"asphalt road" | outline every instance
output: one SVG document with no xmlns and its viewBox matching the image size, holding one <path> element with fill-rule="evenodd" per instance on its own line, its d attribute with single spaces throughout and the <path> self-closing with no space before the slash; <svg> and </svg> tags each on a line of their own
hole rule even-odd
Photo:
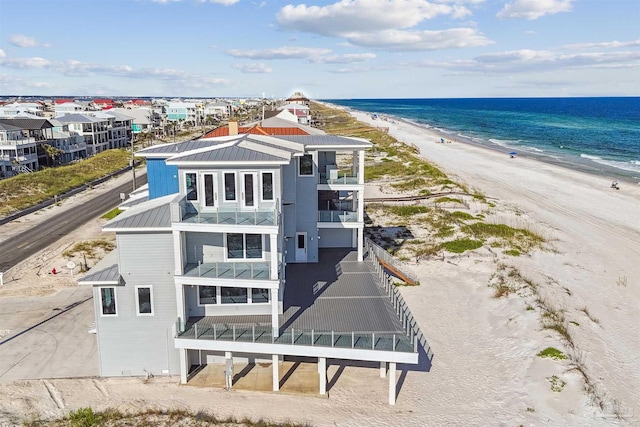
<svg viewBox="0 0 640 427">
<path fill-rule="evenodd" d="M 132 181 L 127 182 L 80 205 L 54 216 L 50 219 L 0 243 L 0 272 L 6 271 L 28 257 L 52 244 L 62 237 L 86 222 L 107 212 L 115 207 L 121 202 L 120 193 L 129 193 L 132 188 Z M 138 186 L 146 183 L 146 174 L 136 178 L 136 182 Z"/>
</svg>

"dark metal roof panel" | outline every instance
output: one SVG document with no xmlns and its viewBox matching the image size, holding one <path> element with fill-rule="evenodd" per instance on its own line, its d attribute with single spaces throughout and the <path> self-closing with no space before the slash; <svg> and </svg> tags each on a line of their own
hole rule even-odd
<svg viewBox="0 0 640 427">
<path fill-rule="evenodd" d="M 88 274 L 80 279 L 79 282 L 88 284 L 88 282 L 119 282 L 120 276 L 118 268 L 118 264 L 114 264 L 108 267 Z"/>
<path fill-rule="evenodd" d="M 170 216 L 169 203 L 167 203 L 162 205 L 128 215 L 125 214 L 132 211 L 127 211 L 119 221 L 117 217 L 105 226 L 105 230 L 111 229 L 134 228 L 171 228 L 171 220 Z"/>
<path fill-rule="evenodd" d="M 232 146 L 183 156 L 175 160 L 182 162 L 249 162 L 272 161 L 279 161 L 286 160 L 281 157 L 252 150 L 234 145 Z"/>
</svg>

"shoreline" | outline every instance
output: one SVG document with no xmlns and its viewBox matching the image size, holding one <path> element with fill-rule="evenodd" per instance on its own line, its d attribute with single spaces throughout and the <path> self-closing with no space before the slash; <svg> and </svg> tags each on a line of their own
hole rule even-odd
<svg viewBox="0 0 640 427">
<path fill-rule="evenodd" d="M 633 185 L 640 185 L 640 172 L 623 169 L 603 164 L 584 158 L 586 160 L 567 161 L 550 154 L 538 154 L 535 147 L 511 147 L 493 142 L 490 140 L 476 141 L 472 137 L 461 135 L 456 131 L 424 124 L 410 119 L 397 116 L 386 114 L 378 114 L 378 119 L 365 121 L 366 123 L 379 128 L 388 126 L 379 126 L 378 123 L 385 123 L 391 126 L 397 122 L 420 128 L 434 136 L 434 144 L 442 138 L 453 143 L 460 143 L 507 155 L 512 151 L 518 151 L 517 157 L 532 159 L 542 163 L 554 165 L 562 168 L 587 174 L 597 177 L 606 177 L 610 182 L 615 180 Z M 362 114 L 370 118 L 373 113 L 323 101 L 316 101 L 322 104 L 345 111 L 352 115 L 357 114 Z"/>
</svg>

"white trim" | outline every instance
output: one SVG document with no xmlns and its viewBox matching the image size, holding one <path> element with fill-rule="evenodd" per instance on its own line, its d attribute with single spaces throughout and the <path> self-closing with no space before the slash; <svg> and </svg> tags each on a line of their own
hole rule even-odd
<svg viewBox="0 0 640 427">
<path fill-rule="evenodd" d="M 265 235 L 260 233 L 253 233 L 231 232 L 224 232 L 223 235 L 223 251 L 224 249 L 223 258 L 224 262 L 251 262 L 266 261 L 265 252 Z M 243 235 L 243 258 L 228 258 L 228 246 L 227 244 L 228 234 L 239 234 Z M 261 258 L 246 258 L 246 234 L 261 235 Z"/>
<path fill-rule="evenodd" d="M 259 208 L 260 204 L 259 186 L 260 184 L 258 173 L 258 171 L 239 171 L 240 179 L 240 184 L 241 200 L 240 205 L 242 210 L 247 211 L 253 211 Z M 245 189 L 245 182 L 246 176 L 252 176 L 252 186 L 253 206 L 248 206 L 246 203 L 247 199 Z"/>
<path fill-rule="evenodd" d="M 171 227 L 130 227 L 132 228 L 119 227 L 113 228 L 106 226 L 101 230 L 105 231 L 116 232 L 116 233 L 121 232 L 134 232 L 138 233 L 143 232 L 170 232 L 174 229 Z"/>
<path fill-rule="evenodd" d="M 200 201 L 200 197 L 202 193 L 203 188 L 200 187 L 200 182 L 199 174 L 197 170 L 184 170 L 182 174 L 182 179 L 180 187 L 181 193 L 185 194 L 185 199 L 188 195 L 188 190 L 186 184 L 186 174 L 195 174 L 196 190 L 196 200 L 186 200 L 197 205 Z"/>
<path fill-rule="evenodd" d="M 315 170 L 316 158 L 314 153 L 310 153 L 304 153 L 299 156 L 297 160 L 297 166 L 296 173 L 297 177 L 302 178 L 315 177 Z M 311 158 L 312 164 L 311 162 L 312 173 L 303 175 L 300 172 L 301 163 L 300 165 L 301 158 L 306 156 L 310 156 Z"/>
<path fill-rule="evenodd" d="M 275 202 L 276 197 L 275 180 L 275 171 L 259 171 L 259 197 L 260 205 L 269 204 Z M 272 199 L 264 199 L 264 182 L 263 175 L 266 174 L 271 174 L 272 180 L 271 184 L 272 190 Z"/>
<path fill-rule="evenodd" d="M 115 286 L 104 286 L 97 288 L 99 289 L 100 301 L 99 299 L 100 309 L 100 317 L 118 317 L 118 302 L 117 291 Z M 113 289 L 113 296 L 114 302 L 115 314 L 104 314 L 103 306 L 103 302 L 102 289 Z"/>
<path fill-rule="evenodd" d="M 228 281 L 226 285 L 197 285 L 197 307 L 202 307 L 234 306 L 246 307 L 247 306 L 265 306 L 269 305 L 271 301 L 270 292 L 270 288 L 264 287 L 230 286 Z M 222 303 L 221 287 L 229 288 L 244 289 L 247 293 L 247 303 Z M 201 303 L 200 296 L 200 287 L 216 287 L 216 303 Z M 253 289 L 262 289 L 267 290 L 268 300 L 267 302 L 260 302 L 254 303 L 252 300 L 252 293 Z"/>
<path fill-rule="evenodd" d="M 221 199 L 221 203 L 229 203 L 236 204 L 238 201 L 238 186 L 237 171 L 220 171 L 222 176 L 222 190 L 223 196 Z M 227 199 L 226 188 L 226 174 L 233 174 L 234 191 L 234 195 L 235 195 L 234 199 Z"/>
<path fill-rule="evenodd" d="M 154 305 L 153 290 L 153 286 L 149 285 L 136 285 L 134 293 L 135 298 L 136 316 L 154 316 Z M 150 301 L 151 313 L 141 313 L 140 310 L 139 295 L 138 290 L 142 288 L 148 288 L 150 291 Z"/>
<path fill-rule="evenodd" d="M 201 191 L 202 197 L 199 197 L 200 209 L 204 212 L 208 212 L 217 210 L 219 208 L 220 202 L 218 199 L 218 179 L 219 175 L 218 171 L 200 171 L 199 176 L 200 181 L 201 179 Z M 206 205 L 206 200 L 207 196 L 205 182 L 205 177 L 210 175 L 212 177 L 213 201 L 213 205 L 211 206 Z"/>
</svg>

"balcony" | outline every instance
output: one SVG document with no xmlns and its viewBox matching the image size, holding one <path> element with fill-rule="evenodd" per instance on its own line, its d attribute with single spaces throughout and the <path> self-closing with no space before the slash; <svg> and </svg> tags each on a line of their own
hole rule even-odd
<svg viewBox="0 0 640 427">
<path fill-rule="evenodd" d="M 210 212 L 201 212 L 190 202 L 186 200 L 186 195 L 177 202 L 171 202 L 171 218 L 172 222 L 178 222 L 196 224 L 225 225 L 245 225 L 268 226 L 277 226 L 279 221 L 279 214 L 278 210 L 274 208 L 268 209 L 257 209 L 249 211 L 238 209 L 220 209 Z"/>
<path fill-rule="evenodd" d="M 259 262 L 227 262 L 193 263 L 189 263 L 185 266 L 184 273 L 185 277 L 221 279 L 269 280 L 271 280 L 270 275 L 270 262 L 261 261 Z"/>
<path fill-rule="evenodd" d="M 320 173 L 318 177 L 318 184 L 328 184 L 343 185 L 347 184 L 352 185 L 359 183 L 359 177 L 357 176 L 347 175 L 347 173 L 343 172 L 339 174 L 334 172 L 339 172 L 336 170 L 332 171 L 331 170 L 329 175 L 325 173 Z"/>
<path fill-rule="evenodd" d="M 350 211 L 331 210 L 329 211 L 318 211 L 318 222 L 344 223 L 345 222 L 358 222 L 358 212 Z"/>
<path fill-rule="evenodd" d="M 355 350 L 365 350 L 413 353 L 417 352 L 418 341 L 415 335 L 408 335 L 401 332 L 395 333 L 343 332 L 288 329 L 282 332 L 279 337 L 274 337 L 271 326 L 262 326 L 235 324 L 214 324 L 211 317 L 205 317 L 195 322 L 190 322 L 182 328 L 178 320 L 176 327 L 178 332 L 176 338 L 202 340 L 226 341 L 267 344 L 282 344 L 294 346 L 340 348 Z"/>
</svg>

